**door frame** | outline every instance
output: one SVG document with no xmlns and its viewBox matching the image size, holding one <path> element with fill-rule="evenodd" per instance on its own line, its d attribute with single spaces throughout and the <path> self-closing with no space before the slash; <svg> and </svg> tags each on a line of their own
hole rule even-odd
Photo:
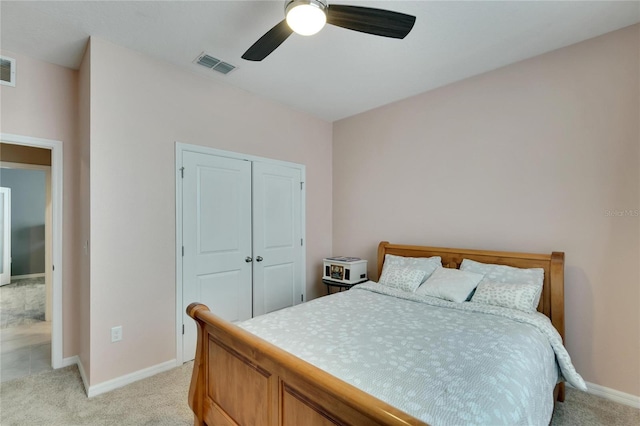
<svg viewBox="0 0 640 426">
<path fill-rule="evenodd" d="M 301 275 L 305 283 L 302 287 L 303 300 L 307 301 L 306 292 L 306 166 L 301 164 L 245 154 L 217 149 L 204 146 L 183 143 L 175 141 L 175 188 L 176 244 L 175 248 L 176 264 L 176 365 L 180 367 L 183 363 L 183 350 L 182 327 L 183 314 L 182 309 L 183 282 L 182 247 L 183 243 L 182 216 L 182 177 L 181 170 L 184 152 L 191 152 L 248 161 L 257 161 L 299 169 L 301 173 L 301 179 L 304 189 L 301 194 L 301 220 L 302 256 Z"/>
<path fill-rule="evenodd" d="M 0 281 L 0 286 L 8 285 L 11 281 L 11 234 L 11 188 L 5 187 L 0 187 L 0 194 L 5 194 L 3 204 L 1 208 L 3 213 L 2 218 L 2 223 L 0 223 L 0 227 L 2 227 L 2 241 L 0 241 L 0 245 L 2 245 L 2 255 L 0 258 L 0 262 L 2 265 L 2 273 L 0 273 L 0 280 L 1 280 L 3 274 L 8 274 L 9 277 L 9 281 L 5 283 Z"/>
<path fill-rule="evenodd" d="M 62 300 L 63 294 L 62 290 L 63 276 L 62 272 L 63 266 L 63 246 L 62 241 L 63 227 L 63 141 L 52 140 L 5 133 L 0 133 L 0 141 L 12 144 L 47 149 L 51 150 L 51 201 L 52 235 L 51 251 L 52 267 L 52 318 L 51 353 L 52 367 L 56 369 L 65 366 L 63 362 L 63 309 Z M 57 270 L 54 265 L 58 265 Z"/>
</svg>

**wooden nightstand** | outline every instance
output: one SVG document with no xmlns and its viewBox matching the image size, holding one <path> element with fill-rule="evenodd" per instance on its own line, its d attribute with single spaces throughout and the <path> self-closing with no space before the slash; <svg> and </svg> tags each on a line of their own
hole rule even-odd
<svg viewBox="0 0 640 426">
<path fill-rule="evenodd" d="M 331 288 L 332 287 L 340 289 L 337 291 L 341 291 L 344 289 L 348 290 L 349 289 L 356 285 L 360 284 L 367 281 L 368 280 L 364 280 L 360 282 L 350 284 L 333 281 L 327 279 L 323 279 L 322 281 L 327 287 L 327 294 L 332 294 L 330 290 Z"/>
</svg>

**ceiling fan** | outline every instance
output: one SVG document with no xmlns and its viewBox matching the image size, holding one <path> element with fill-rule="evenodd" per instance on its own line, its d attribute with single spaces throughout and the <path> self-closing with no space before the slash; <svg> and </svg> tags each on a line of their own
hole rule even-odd
<svg viewBox="0 0 640 426">
<path fill-rule="evenodd" d="M 242 56 L 243 59 L 254 61 L 261 61 L 270 54 L 294 32 L 303 35 L 313 35 L 322 29 L 326 23 L 355 31 L 381 36 L 402 39 L 411 31 L 416 20 L 416 16 L 385 10 L 358 6 L 336 5 L 328 5 L 325 0 L 286 0 L 285 5 L 285 14 L 286 18 L 276 25 L 251 46 Z"/>
</svg>

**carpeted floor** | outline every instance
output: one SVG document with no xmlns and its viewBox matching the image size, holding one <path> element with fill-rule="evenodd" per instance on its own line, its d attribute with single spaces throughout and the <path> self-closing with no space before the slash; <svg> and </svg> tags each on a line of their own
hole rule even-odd
<svg viewBox="0 0 640 426">
<path fill-rule="evenodd" d="M 95 425 L 106 426 L 139 425 L 170 426 L 193 425 L 193 417 L 187 402 L 187 395 L 193 363 L 188 363 L 183 366 L 124 387 L 89 399 L 85 394 L 81 378 L 76 366 L 69 367 L 1 384 L 0 393 L 0 426 L 38 425 L 55 426 Z"/>
<path fill-rule="evenodd" d="M 551 423 L 552 426 L 568 425 L 585 426 L 593 426 L 597 425 L 608 426 L 636 426 L 640 425 L 640 410 L 573 389 L 567 388 L 565 402 L 556 404 L 553 417 Z"/>
<path fill-rule="evenodd" d="M 188 363 L 183 366 L 99 396 L 90 399 L 86 397 L 77 367 L 73 366 L 2 384 L 0 391 L 0 424 L 4 426 L 31 425 L 63 426 L 82 425 L 131 425 L 176 426 L 193 424 L 193 418 L 187 403 L 187 394 L 193 363 Z M 594 426 L 599 425 L 611 426 L 640 425 L 640 410 L 618 404 L 568 388 L 566 402 L 557 405 L 551 424 L 555 426 L 564 425 Z"/>
<path fill-rule="evenodd" d="M 0 287 L 0 328 L 6 328 L 35 323 L 45 320 L 45 307 L 46 299 L 45 276 L 42 277 L 13 280 L 11 283 Z"/>
</svg>

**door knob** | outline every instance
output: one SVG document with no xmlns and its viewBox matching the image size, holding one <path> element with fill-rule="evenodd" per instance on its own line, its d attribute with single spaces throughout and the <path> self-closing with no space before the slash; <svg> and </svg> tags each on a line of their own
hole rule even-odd
<svg viewBox="0 0 640 426">
<path fill-rule="evenodd" d="M 263 261 L 263 258 L 261 256 L 257 256 L 256 261 L 259 262 Z"/>
<path fill-rule="evenodd" d="M 247 256 L 245 259 L 245 262 L 250 263 L 248 262 L 252 262 L 253 259 L 251 257 Z"/>
</svg>

